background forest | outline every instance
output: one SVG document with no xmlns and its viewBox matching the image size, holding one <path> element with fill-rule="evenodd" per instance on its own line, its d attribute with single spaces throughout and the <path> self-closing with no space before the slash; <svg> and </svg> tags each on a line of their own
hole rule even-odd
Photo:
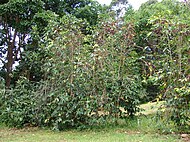
<svg viewBox="0 0 190 142">
<path fill-rule="evenodd" d="M 0 2 L 0 122 L 4 123 L 9 126 L 19 127 L 23 127 L 27 125 L 45 127 L 50 127 L 57 130 L 62 130 L 66 128 L 86 128 L 98 125 L 102 125 L 108 122 L 115 123 L 119 119 L 125 119 L 129 117 L 134 117 L 140 110 L 139 105 L 144 103 L 158 101 L 163 101 L 164 103 L 158 114 L 161 120 L 173 123 L 181 130 L 186 130 L 190 129 L 190 15 L 190 1 L 164 0 L 160 2 L 154 0 L 150 0 L 145 3 L 136 11 L 130 6 L 126 0 L 113 0 L 109 6 L 101 5 L 98 2 L 91 0 L 2 0 Z"/>
</svg>

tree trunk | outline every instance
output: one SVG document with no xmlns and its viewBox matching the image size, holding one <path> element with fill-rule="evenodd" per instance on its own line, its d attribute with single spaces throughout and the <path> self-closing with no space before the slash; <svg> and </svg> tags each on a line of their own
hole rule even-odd
<svg viewBox="0 0 190 142">
<path fill-rule="evenodd" d="M 10 88 L 11 82 L 11 76 L 13 65 L 13 54 L 14 42 L 13 42 L 11 43 L 10 43 L 8 47 L 7 60 L 6 71 L 7 69 L 6 74 L 6 81 L 5 79 L 6 83 L 6 88 Z"/>
</svg>

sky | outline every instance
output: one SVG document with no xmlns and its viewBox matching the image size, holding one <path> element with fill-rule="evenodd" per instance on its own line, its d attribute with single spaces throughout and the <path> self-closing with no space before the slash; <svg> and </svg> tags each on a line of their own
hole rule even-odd
<svg viewBox="0 0 190 142">
<path fill-rule="evenodd" d="M 128 2 L 132 5 L 135 10 L 137 10 L 140 6 L 141 4 L 149 0 L 128 0 Z M 97 0 L 100 4 L 104 4 L 109 5 L 110 4 L 112 0 Z"/>
<path fill-rule="evenodd" d="M 149 0 L 128 0 L 128 4 L 129 2 L 133 7 L 135 10 L 139 10 L 138 9 L 141 5 L 143 3 Z M 104 4 L 109 5 L 110 4 L 112 0 L 97 0 L 100 4 Z M 178 1 L 182 1 L 184 0 L 180 0 Z M 157 0 L 160 1 L 162 0 Z"/>
</svg>

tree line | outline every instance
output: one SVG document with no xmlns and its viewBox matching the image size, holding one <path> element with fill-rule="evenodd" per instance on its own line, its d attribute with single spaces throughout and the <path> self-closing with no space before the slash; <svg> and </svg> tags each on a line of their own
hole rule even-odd
<svg viewBox="0 0 190 142">
<path fill-rule="evenodd" d="M 58 129 L 62 129 L 66 127 L 84 127 L 128 117 L 133 116 L 139 111 L 139 104 L 150 101 L 165 100 L 165 111 L 161 112 L 161 116 L 167 116 L 168 121 L 173 121 L 178 126 L 188 129 L 189 125 L 190 75 L 190 54 L 189 45 L 190 39 L 189 24 L 189 1 L 180 2 L 173 0 L 164 0 L 161 2 L 154 0 L 150 0 L 144 4 L 136 11 L 129 5 L 127 1 L 119 0 L 113 0 L 109 6 L 99 4 L 98 2 L 90 0 L 76 0 L 72 1 L 52 0 L 5 0 L 0 2 L 0 55 L 1 67 L 0 74 L 2 82 L 1 97 L 0 105 L 1 109 L 0 114 L 2 121 L 10 125 L 23 126 L 27 123 L 39 126 L 48 126 Z M 121 15 L 123 7 L 125 10 L 125 14 Z M 15 63 L 19 65 L 14 66 Z"/>
</svg>

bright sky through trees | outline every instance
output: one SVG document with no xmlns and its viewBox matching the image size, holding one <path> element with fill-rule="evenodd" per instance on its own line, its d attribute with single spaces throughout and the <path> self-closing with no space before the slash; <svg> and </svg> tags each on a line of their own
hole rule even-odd
<svg viewBox="0 0 190 142">
<path fill-rule="evenodd" d="M 141 4 L 147 1 L 148 0 L 128 0 L 128 1 L 134 8 L 136 11 L 140 6 Z M 112 0 L 97 0 L 99 3 L 109 5 L 110 4 Z"/>
<path fill-rule="evenodd" d="M 135 10 L 139 10 L 138 9 L 141 5 L 143 3 L 149 0 L 128 0 L 128 2 L 132 5 Z M 112 0 L 97 0 L 100 4 L 104 4 L 109 5 L 110 4 Z M 178 0 L 181 1 L 185 1 L 183 0 Z M 157 0 L 160 1 L 162 0 Z"/>
</svg>

